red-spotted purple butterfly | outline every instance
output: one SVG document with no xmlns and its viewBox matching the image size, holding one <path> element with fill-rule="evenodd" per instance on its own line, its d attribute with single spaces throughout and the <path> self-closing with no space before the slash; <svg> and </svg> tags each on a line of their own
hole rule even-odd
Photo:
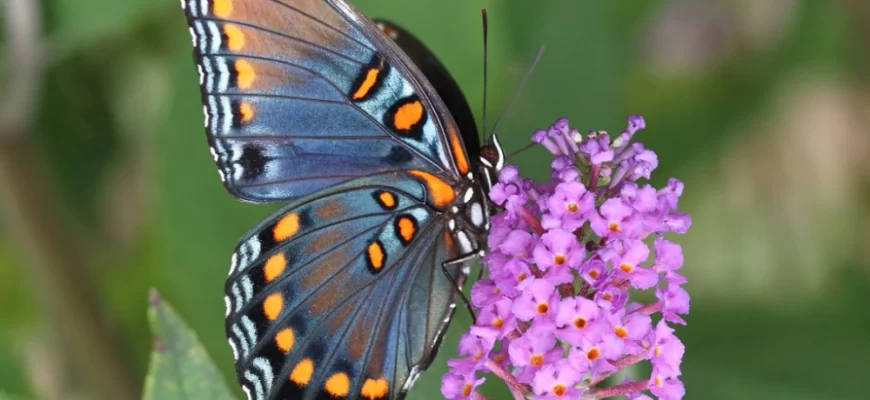
<svg viewBox="0 0 870 400">
<path fill-rule="evenodd" d="M 226 332 L 235 357 L 238 381 L 251 400 L 342 398 L 377 400 L 403 398 L 419 374 L 431 362 L 455 308 L 456 286 L 464 283 L 470 261 L 481 254 L 489 226 L 490 204 L 485 197 L 505 159 L 495 135 L 481 148 L 471 110 L 456 83 L 432 53 L 408 32 L 389 22 L 372 22 L 343 0 L 182 0 L 194 45 L 209 145 L 225 187 L 234 197 L 251 202 L 290 202 L 249 231 L 235 248 L 225 289 Z"/>
</svg>

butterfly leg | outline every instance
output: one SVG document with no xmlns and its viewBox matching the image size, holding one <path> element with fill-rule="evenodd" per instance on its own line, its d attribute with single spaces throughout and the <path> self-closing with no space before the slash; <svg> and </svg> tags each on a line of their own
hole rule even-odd
<svg viewBox="0 0 870 400">
<path fill-rule="evenodd" d="M 459 265 L 464 268 L 468 268 L 467 266 L 463 265 L 479 257 L 480 253 L 471 253 L 466 255 L 460 256 L 454 259 L 448 260 L 442 263 L 441 267 L 443 272 L 453 285 L 454 289 L 455 289 L 472 319 L 472 323 L 476 325 L 476 315 L 469 300 L 462 291 L 462 287 L 456 281 L 448 269 L 448 268 Z"/>
</svg>

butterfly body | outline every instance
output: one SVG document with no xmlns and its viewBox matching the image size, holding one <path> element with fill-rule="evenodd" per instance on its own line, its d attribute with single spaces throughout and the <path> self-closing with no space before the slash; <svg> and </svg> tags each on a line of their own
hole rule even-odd
<svg viewBox="0 0 870 400">
<path fill-rule="evenodd" d="M 251 399 L 314 399 L 321 398 L 402 399 L 418 375 L 431 361 L 455 307 L 456 285 L 465 281 L 467 261 L 481 253 L 481 243 L 489 227 L 489 207 L 485 195 L 504 158 L 496 142 L 487 145 L 496 156 L 476 157 L 480 146 L 470 108 L 452 78 L 429 50 L 407 32 L 388 22 L 373 23 L 342 0 L 182 0 L 194 45 L 209 144 L 224 185 L 233 196 L 252 202 L 289 202 L 243 236 L 233 254 L 225 291 L 227 336 L 233 350 L 239 383 Z M 465 149 L 473 145 L 472 157 Z"/>
</svg>

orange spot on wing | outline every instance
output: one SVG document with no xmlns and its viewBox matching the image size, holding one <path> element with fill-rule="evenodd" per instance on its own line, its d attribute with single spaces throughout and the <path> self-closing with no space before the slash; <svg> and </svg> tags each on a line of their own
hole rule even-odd
<svg viewBox="0 0 870 400">
<path fill-rule="evenodd" d="M 295 366 L 290 375 L 289 379 L 293 382 L 300 386 L 305 386 L 308 384 L 313 373 L 314 367 L 313 363 L 311 359 L 306 358 L 301 361 Z"/>
<path fill-rule="evenodd" d="M 342 397 L 347 395 L 349 391 L 350 386 L 350 382 L 347 374 L 342 372 L 338 372 L 329 377 L 326 381 L 324 386 L 325 390 L 335 397 Z"/>
<path fill-rule="evenodd" d="M 382 191 L 378 196 L 378 199 L 382 206 L 388 209 L 393 209 L 396 205 L 396 200 L 395 196 L 391 193 L 386 191 Z"/>
<path fill-rule="evenodd" d="M 365 398 L 371 400 L 375 400 L 380 399 L 384 397 L 388 394 L 388 382 L 384 378 L 380 378 L 376 380 L 372 379 L 367 379 L 364 383 L 361 391 L 361 395 Z"/>
<path fill-rule="evenodd" d="M 263 305 L 264 314 L 268 320 L 273 321 L 278 317 L 283 308 L 283 296 L 280 292 L 278 293 L 274 293 L 268 296 L 264 302 Z"/>
<path fill-rule="evenodd" d="M 295 334 L 291 328 L 284 328 L 276 334 L 275 339 L 276 344 L 279 349 L 286 354 L 290 352 L 293 347 L 295 343 Z"/>
<path fill-rule="evenodd" d="M 235 69 L 237 73 L 237 84 L 239 88 L 243 89 L 247 89 L 251 87 L 256 77 L 256 73 L 251 63 L 246 60 L 242 59 L 235 60 Z"/>
<path fill-rule="evenodd" d="M 361 99 L 366 96 L 377 81 L 380 70 L 376 68 L 372 68 L 367 71 L 365 79 L 363 81 L 354 93 L 353 96 L 353 100 L 357 100 Z"/>
<path fill-rule="evenodd" d="M 455 199 L 455 193 L 453 188 L 447 183 L 436 176 L 426 172 L 418 170 L 409 170 L 408 173 L 422 180 L 426 185 L 428 189 L 428 195 L 434 205 L 441 209 L 452 203 Z"/>
<path fill-rule="evenodd" d="M 398 219 L 399 234 L 406 243 L 412 240 L 415 234 L 416 228 L 413 221 L 409 217 L 403 216 Z"/>
<path fill-rule="evenodd" d="M 297 233 L 300 227 L 299 224 L 299 217 L 297 213 L 290 213 L 283 217 L 273 228 L 273 237 L 276 242 L 282 241 L 292 236 Z"/>
<path fill-rule="evenodd" d="M 213 14 L 218 17 L 225 18 L 229 17 L 232 11 L 232 4 L 231 0 L 214 0 L 213 5 Z"/>
<path fill-rule="evenodd" d="M 268 259 L 265 264 L 264 271 L 264 277 L 266 282 L 270 282 L 283 273 L 286 267 L 287 263 L 286 257 L 283 252 L 279 252 Z"/>
<path fill-rule="evenodd" d="M 417 100 L 401 105 L 396 111 L 393 120 L 394 129 L 406 131 L 409 130 L 422 119 L 424 111 L 422 103 L 418 100 Z"/>
<path fill-rule="evenodd" d="M 469 165 L 466 152 L 459 137 L 454 129 L 450 129 L 448 132 L 449 140 L 453 157 L 459 172 L 464 175 L 468 172 Z"/>
<path fill-rule="evenodd" d="M 234 51 L 239 51 L 244 47 L 245 43 L 245 37 L 241 29 L 237 25 L 231 24 L 224 24 L 224 33 L 227 38 L 227 48 Z"/>
<path fill-rule="evenodd" d="M 252 104 L 248 102 L 242 102 L 239 106 L 239 111 L 241 115 L 241 121 L 246 123 L 254 119 L 255 113 L 254 108 Z"/>
<path fill-rule="evenodd" d="M 376 241 L 369 245 L 367 252 L 368 257 L 369 261 L 374 269 L 380 269 L 383 265 L 384 259 L 385 257 L 383 248 L 380 242 Z"/>
</svg>

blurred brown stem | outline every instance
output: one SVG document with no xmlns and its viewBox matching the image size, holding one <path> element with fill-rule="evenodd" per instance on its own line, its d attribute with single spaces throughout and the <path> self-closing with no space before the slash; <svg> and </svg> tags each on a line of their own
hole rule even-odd
<svg viewBox="0 0 870 400">
<path fill-rule="evenodd" d="M 79 238 L 72 233 L 62 207 L 50 187 L 51 179 L 39 152 L 30 136 L 45 65 L 40 20 L 42 15 L 39 0 L 4 0 L 0 5 L 3 9 L 8 67 L 4 86 L 0 95 L 0 204 L 7 222 L 8 237 L 16 248 L 29 258 L 30 269 L 24 274 L 31 277 L 32 286 L 57 341 L 55 349 L 64 350 L 66 355 L 72 358 L 68 364 L 79 367 L 73 374 L 87 379 L 92 394 L 99 398 L 117 400 L 133 399 L 138 397 L 128 363 L 101 317 L 98 304 L 88 278 L 85 260 L 75 244 Z M 56 362 L 62 363 L 62 357 L 57 357 Z"/>
</svg>

